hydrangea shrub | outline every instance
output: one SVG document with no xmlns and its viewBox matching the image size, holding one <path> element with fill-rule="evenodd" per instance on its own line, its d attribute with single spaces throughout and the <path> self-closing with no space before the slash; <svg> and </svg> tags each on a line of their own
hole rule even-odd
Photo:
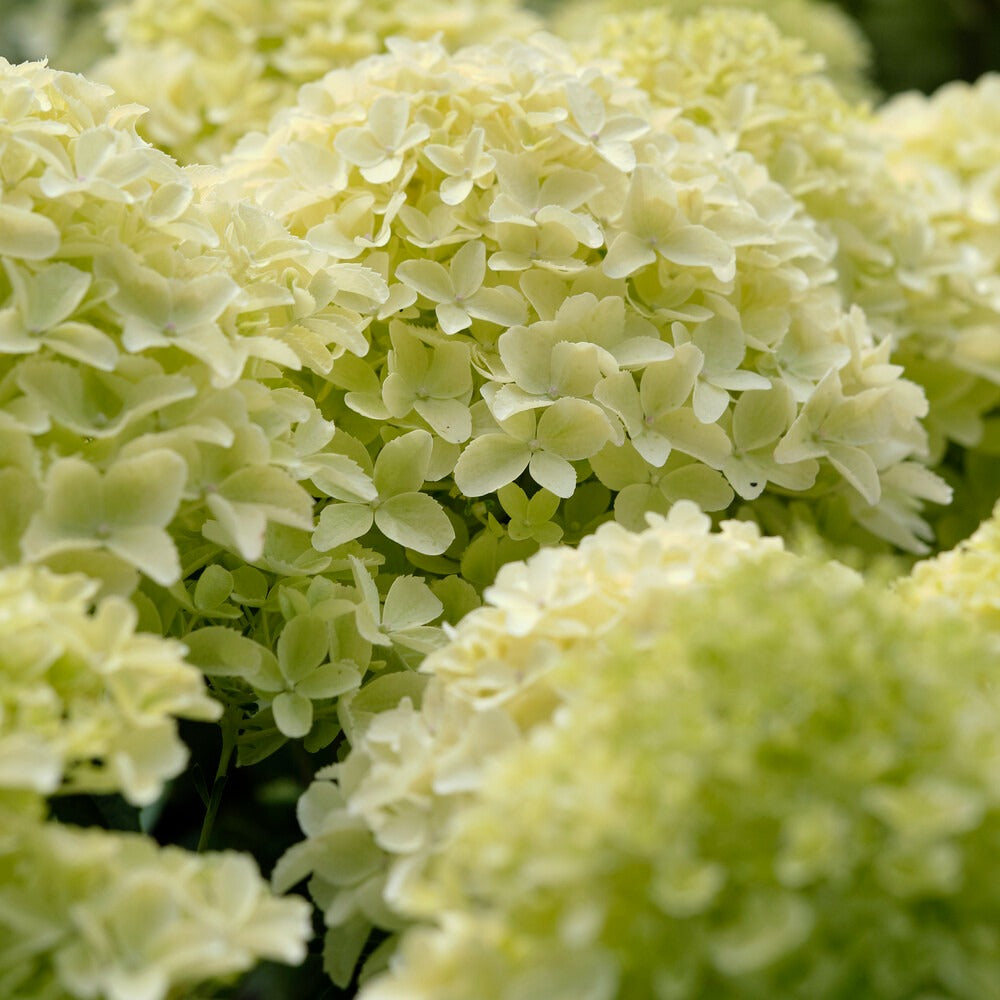
<svg viewBox="0 0 1000 1000">
<path fill-rule="evenodd" d="M 763 996 L 823 998 L 925 996 L 973 999 L 991 994 L 1000 975 L 999 904 L 989 876 L 1000 823 L 1000 714 L 994 646 L 960 619 L 908 605 L 840 567 L 767 552 L 695 587 L 671 587 L 669 563 L 658 570 L 672 594 L 637 588 L 628 620 L 592 641 L 552 650 L 544 682 L 563 696 L 551 718 L 488 760 L 481 785 L 458 813 L 430 863 L 401 891 L 402 910 L 425 924 L 406 932 L 390 972 L 361 991 L 365 1000 L 402 1000 L 545 995 L 552 998 Z M 487 665 L 465 646 L 469 675 Z"/>
<path fill-rule="evenodd" d="M 622 13 L 581 5 L 556 22 L 574 42 L 525 35 L 539 22 L 512 4 L 132 0 L 108 15 L 117 53 L 100 69 L 121 91 L 35 63 L 0 66 L 0 771 L 0 994 L 37 999 L 192 1000 L 264 959 L 300 962 L 310 930 L 305 901 L 272 897 L 251 857 L 160 848 L 143 836 L 57 824 L 61 794 L 122 795 L 129 808 L 160 805 L 189 758 L 176 719 L 220 721 L 223 749 L 198 848 L 206 846 L 229 761 L 251 766 L 291 741 L 303 773 L 328 760 L 298 805 L 304 835 L 273 872 L 279 891 L 305 880 L 327 926 L 324 965 L 338 986 L 379 969 L 402 941 L 391 972 L 367 988 L 367 997 L 534 996 L 987 996 L 997 976 L 996 908 L 982 875 L 997 831 L 993 519 L 962 548 L 921 565 L 891 593 L 841 567 L 800 560 L 747 520 L 710 523 L 732 513 L 790 537 L 803 520 L 830 538 L 919 553 L 934 542 L 924 507 L 960 490 L 960 515 L 932 518 L 948 541 L 995 501 L 997 259 L 994 78 L 872 111 L 857 102 L 864 49 L 827 7 L 791 0 L 696 11 L 688 4 Z M 802 44 L 821 33 L 827 61 Z"/>
<path fill-rule="evenodd" d="M 139 1000 L 168 1000 L 189 995 L 201 983 L 233 978 L 265 959 L 292 964 L 301 963 L 311 928 L 307 903 L 299 898 L 278 899 L 271 895 L 252 857 L 234 852 L 197 854 L 172 847 L 161 848 L 145 836 L 26 821 L 20 816 L 6 822 L 0 848 L 0 988 L 8 998 Z"/>
</svg>

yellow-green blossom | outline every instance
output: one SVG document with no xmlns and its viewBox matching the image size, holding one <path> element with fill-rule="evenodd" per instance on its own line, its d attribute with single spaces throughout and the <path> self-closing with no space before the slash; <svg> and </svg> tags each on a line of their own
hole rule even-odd
<svg viewBox="0 0 1000 1000">
<path fill-rule="evenodd" d="M 189 755 L 177 732 L 176 716 L 213 721 L 221 714 L 218 704 L 208 696 L 200 672 L 186 663 L 182 644 L 155 635 L 136 633 L 136 609 L 119 597 L 108 597 L 93 607 L 98 584 L 81 576 L 57 576 L 43 569 L 27 567 L 0 569 L 0 789 L 29 789 L 42 796 L 62 792 L 122 793 L 130 802 L 147 805 L 160 795 L 165 781 L 182 771 Z"/>
<path fill-rule="evenodd" d="M 387 623 L 386 657 L 413 656 L 412 628 L 422 649 L 432 646 L 430 622 L 444 610 L 423 583 L 400 590 L 431 615 L 410 622 L 407 602 L 396 598 L 387 612 L 379 604 L 399 573 L 378 574 L 385 557 L 353 540 L 368 527 L 312 547 L 321 510 L 333 504 L 368 515 L 386 545 L 442 553 L 456 533 L 438 502 L 421 490 L 439 466 L 429 434 L 419 430 L 387 445 L 382 462 L 320 411 L 323 381 L 336 359 L 363 356 L 370 347 L 364 331 L 390 295 L 379 271 L 339 259 L 290 234 L 276 219 L 249 203 L 233 204 L 214 198 L 198 204 L 197 171 L 186 170 L 139 138 L 133 128 L 141 108 L 116 105 L 108 88 L 39 64 L 0 64 L 0 481 L 5 499 L 0 512 L 0 563 L 87 573 L 108 593 L 131 598 L 144 629 L 187 641 L 194 661 L 213 677 L 214 694 L 254 720 L 241 746 L 244 759 L 276 749 L 286 738 L 309 735 L 313 749 L 336 737 L 335 699 L 358 686 L 371 663 L 371 643 L 358 631 L 370 621 Z M 183 764 L 181 748 L 171 745 L 142 759 L 145 785 L 130 777 L 129 797 L 156 795 L 150 774 L 175 773 Z M 277 653 L 300 648 L 294 637 L 305 629 L 314 638 L 302 663 Z M 364 562 L 360 580 L 383 587 L 373 600 L 352 578 L 350 555 Z M 448 397 L 427 410 L 449 421 Z"/>
<path fill-rule="evenodd" d="M 940 97 L 941 111 L 916 96 L 893 103 L 876 114 L 844 97 L 824 71 L 821 59 L 778 30 L 762 13 L 714 8 L 682 17 L 658 8 L 609 16 L 576 47 L 587 58 L 606 57 L 636 79 L 662 108 L 698 124 L 708 125 L 767 166 L 770 174 L 800 200 L 821 229 L 836 240 L 835 279 L 846 301 L 863 306 L 877 341 L 892 343 L 892 360 L 925 389 L 929 401 L 930 460 L 937 464 L 950 440 L 964 448 L 995 450 L 989 412 L 1000 399 L 1000 369 L 992 363 L 991 331 L 998 321 L 995 223 L 976 223 L 976 235 L 958 222 L 959 205 L 977 202 L 979 212 L 990 199 L 991 97 L 988 77 L 975 90 L 959 88 Z M 937 124 L 936 114 L 976 135 L 967 143 Z M 899 523 L 909 502 L 900 497 L 886 502 Z M 931 490 L 925 497 L 942 504 L 947 493 Z M 969 166 L 960 170 L 953 164 L 967 156 Z M 937 148 L 941 166 L 935 166 L 930 150 Z M 948 538 L 963 535 L 948 525 Z M 900 546 L 905 532 L 891 536 Z"/>
<path fill-rule="evenodd" d="M 587 36 L 598 37 L 606 30 L 615 31 L 611 18 L 602 21 L 600 28 L 595 28 L 594 21 L 610 14 L 629 16 L 639 10 L 658 11 L 678 21 L 691 17 L 697 18 L 705 10 L 717 10 L 721 18 L 740 17 L 745 11 L 763 14 L 778 27 L 783 35 L 796 40 L 821 59 L 826 71 L 846 94 L 853 97 L 868 96 L 873 90 L 868 74 L 871 60 L 870 44 L 858 25 L 836 4 L 819 0 L 714 0 L 710 4 L 700 0 L 667 0 L 655 4 L 647 0 L 628 0 L 624 3 L 607 0 L 564 0 L 556 8 L 551 20 L 553 28 L 562 37 L 584 41 Z"/>
<path fill-rule="evenodd" d="M 994 994 L 1000 977 L 1000 908 L 991 875 L 1000 821 L 1000 699 L 992 645 L 964 621 L 905 603 L 837 566 L 771 555 L 742 564 L 699 588 L 641 595 L 631 619 L 595 642 L 554 653 L 546 674 L 564 701 L 551 720 L 491 758 L 477 792 L 457 815 L 431 864 L 401 895 L 402 910 L 427 924 L 406 932 L 388 973 L 361 990 L 365 1000 L 449 1000 L 535 996 L 612 1000 L 623 997 L 827 998 L 930 996 L 974 1000 Z"/>
<path fill-rule="evenodd" d="M 999 76 L 989 73 L 973 84 L 953 82 L 930 97 L 916 94 L 900 95 L 879 109 L 875 126 L 888 146 L 889 165 L 897 182 L 906 185 L 933 223 L 934 229 L 960 267 L 939 258 L 938 267 L 947 284 L 936 288 L 937 302 L 926 310 L 928 331 L 925 356 L 916 359 L 920 367 L 904 359 L 910 373 L 927 387 L 931 408 L 930 428 L 938 425 L 964 448 L 959 467 L 953 471 L 957 501 L 939 520 L 938 530 L 947 545 L 967 535 L 990 510 L 997 496 L 997 426 L 994 418 L 979 419 L 1000 401 L 1000 356 L 997 333 L 1000 310 L 1000 151 Z"/>
<path fill-rule="evenodd" d="M 372 451 L 380 440 L 423 428 L 433 439 L 426 479 L 454 497 L 489 497 L 521 476 L 565 501 L 594 477 L 617 494 L 614 510 L 623 524 L 641 528 L 643 513 L 687 497 L 714 511 L 769 491 L 809 494 L 822 505 L 842 499 L 858 523 L 901 546 L 920 550 L 928 533 L 917 512 L 925 496 L 946 500 L 947 490 L 930 476 L 918 488 L 895 471 L 923 453 L 925 399 L 876 344 L 860 310 L 844 311 L 835 283 L 835 242 L 747 151 L 732 151 L 729 136 L 675 115 L 599 66 L 577 62 L 556 40 L 539 37 L 530 44 L 505 42 L 448 55 L 439 44 L 396 41 L 390 51 L 303 87 L 297 105 L 276 116 L 268 133 L 248 136 L 209 183 L 220 198 L 250 197 L 316 250 L 378 272 L 389 292 L 364 331 L 368 342 L 322 368 L 324 413 Z M 380 518 L 368 497 L 325 509 L 316 547 L 358 536 Z"/>
<path fill-rule="evenodd" d="M 551 671 L 560 660 L 603 646 L 618 627 L 641 626 L 646 599 L 666 607 L 687 590 L 701 588 L 741 564 L 781 553 L 781 540 L 762 538 L 754 525 L 724 521 L 721 533 L 710 533 L 710 520 L 685 501 L 641 533 L 632 533 L 615 524 L 604 525 L 574 548 L 545 548 L 525 563 L 506 564 L 486 594 L 486 605 L 466 616 L 451 632 L 451 641 L 425 658 L 420 674 L 387 674 L 340 701 L 340 715 L 352 748 L 345 761 L 321 772 L 299 803 L 299 818 L 308 839 L 288 852 L 274 873 L 277 887 L 287 888 L 311 872 L 310 888 L 328 922 L 328 968 L 337 980 L 346 982 L 372 924 L 392 930 L 400 925 L 407 887 L 442 845 L 455 816 L 481 787 L 491 759 L 522 742 L 527 734 L 552 719 L 572 692 Z"/>
<path fill-rule="evenodd" d="M 437 35 L 449 49 L 498 36 L 525 36 L 537 27 L 539 20 L 512 0 L 424 0 L 418 4 L 397 0 L 192 0 L 120 0 L 105 13 L 105 24 L 113 53 L 90 68 L 90 75 L 112 85 L 123 100 L 135 101 L 151 108 L 139 129 L 145 137 L 183 162 L 217 162 L 244 134 L 265 128 L 273 113 L 294 103 L 297 88 L 337 66 L 345 66 L 385 48 L 387 38 L 428 39 Z"/>
<path fill-rule="evenodd" d="M 916 606 L 941 604 L 954 613 L 964 615 L 973 626 L 1000 636 L 1000 507 L 996 507 L 991 518 L 983 522 L 970 538 L 960 543 L 953 549 L 916 564 L 907 576 L 898 581 L 898 590 L 907 601 Z"/>
<path fill-rule="evenodd" d="M 187 995 L 201 982 L 232 978 L 264 958 L 294 965 L 302 961 L 311 930 L 307 903 L 298 898 L 278 899 L 270 894 L 252 858 L 232 852 L 200 855 L 159 845 L 145 836 L 78 829 L 21 818 L 5 825 L 0 844 L 0 991 L 4 997 L 52 1000 L 170 1000 Z"/>
</svg>

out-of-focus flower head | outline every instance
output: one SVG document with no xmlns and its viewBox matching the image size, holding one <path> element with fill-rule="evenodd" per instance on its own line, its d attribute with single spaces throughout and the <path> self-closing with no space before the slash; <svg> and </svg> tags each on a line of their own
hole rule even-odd
<svg viewBox="0 0 1000 1000">
<path fill-rule="evenodd" d="M 856 98 L 872 95 L 873 89 L 868 75 L 871 61 L 871 46 L 861 29 L 838 5 L 820 0 L 716 0 L 708 4 L 703 0 L 667 0 L 654 4 L 647 0 L 628 0 L 624 3 L 607 0 L 562 0 L 551 17 L 552 30 L 563 37 L 584 42 L 587 37 L 594 38 L 613 26 L 613 15 L 624 14 L 626 18 L 640 11 L 660 13 L 674 21 L 700 17 L 704 11 L 718 11 L 722 18 L 747 12 L 761 13 L 776 25 L 784 36 L 796 40 L 821 59 L 824 69 L 846 96 Z M 594 21 L 600 21 L 600 28 L 595 29 Z"/>
<path fill-rule="evenodd" d="M 958 82 L 944 86 L 932 97 L 911 93 L 894 98 L 878 110 L 876 128 L 889 149 L 889 163 L 895 179 L 913 192 L 913 198 L 931 218 L 937 234 L 952 247 L 960 268 L 943 262 L 949 283 L 939 291 L 936 309 L 927 310 L 937 346 L 921 362 L 926 375 L 909 363 L 908 370 L 929 388 L 932 430 L 937 411 L 946 417 L 945 432 L 965 448 L 960 467 L 952 470 L 958 500 L 937 522 L 938 531 L 947 545 L 965 536 L 992 509 L 1000 479 L 1000 427 L 994 417 L 974 419 L 997 405 L 1000 395 L 1000 174 L 1000 75 L 987 74 L 974 84 Z M 948 377 L 948 368 L 955 368 L 964 378 Z"/>
<path fill-rule="evenodd" d="M 298 86 L 384 49 L 386 38 L 397 35 L 416 40 L 439 36 L 449 49 L 499 36 L 525 36 L 538 27 L 538 19 L 511 0 L 425 0 L 416 4 L 398 0 L 281 0 L 123 0 L 109 10 L 105 19 L 113 53 L 90 69 L 91 76 L 111 84 L 122 98 L 143 104 L 152 109 L 139 128 L 143 135 L 184 162 L 216 162 L 243 134 L 264 128 L 274 112 L 293 103 Z"/>
<path fill-rule="evenodd" d="M 667 608 L 682 594 L 726 576 L 737 566 L 770 558 L 791 560 L 779 539 L 761 537 L 755 525 L 732 521 L 711 533 L 709 519 L 689 502 L 680 502 L 665 519 L 652 515 L 652 526 L 637 534 L 613 524 L 602 525 L 575 550 L 564 546 L 541 551 L 526 562 L 505 565 L 486 595 L 486 605 L 466 616 L 451 632 L 451 642 L 427 657 L 419 674 L 387 674 L 341 702 L 341 715 L 352 749 L 346 760 L 322 772 L 300 801 L 299 818 L 307 839 L 290 850 L 275 871 L 275 885 L 285 889 L 311 873 L 310 889 L 329 924 L 327 966 L 336 981 L 347 982 L 372 925 L 395 930 L 404 924 L 403 900 L 431 857 L 441 849 L 457 814 L 481 791 L 491 760 L 521 744 L 529 733 L 550 722 L 573 695 L 574 683 L 554 669 L 593 648 L 603 649 L 618 629 L 645 629 L 647 602 Z"/>
<path fill-rule="evenodd" d="M 81 576 L 59 577 L 45 570 L 27 566 L 0 570 L 0 789 L 26 789 L 43 796 L 58 792 L 122 793 L 131 803 L 148 804 L 160 795 L 165 781 L 182 771 L 188 754 L 177 734 L 175 716 L 205 720 L 215 720 L 222 710 L 207 694 L 200 672 L 183 661 L 184 647 L 176 642 L 135 632 L 136 610 L 121 598 L 109 597 L 90 610 L 98 584 Z"/>
<path fill-rule="evenodd" d="M 170 847 L 161 849 L 153 840 L 139 835 L 77 829 L 21 817 L 5 825 L 0 842 L 0 990 L 5 997 L 58 998 L 62 1000 L 164 1000 L 188 994 L 196 984 L 234 977 L 264 959 L 296 965 L 303 960 L 311 930 L 308 905 L 299 898 L 277 899 L 271 895 L 252 858 L 232 852 L 200 855 Z"/>
<path fill-rule="evenodd" d="M 976 627 L 1000 637 L 1000 506 L 996 506 L 992 515 L 967 539 L 954 548 L 931 559 L 918 562 L 907 576 L 900 579 L 897 590 L 913 605 L 942 604 L 950 611 L 964 615 Z"/>
<path fill-rule="evenodd" d="M 916 610 L 837 566 L 770 554 L 745 563 L 699 588 L 653 595 L 628 622 L 594 642 L 552 655 L 548 684 L 563 691 L 563 705 L 525 739 L 495 755 L 432 862 L 402 894 L 402 910 L 428 926 L 407 931 L 389 973 L 361 991 L 365 1000 L 448 1000 L 536 996 L 606 1000 L 626 996 L 749 998 L 760 995 L 841 1000 L 851 997 L 939 996 L 967 1000 L 989 995 L 1000 974 L 1000 910 L 991 875 L 1000 822 L 1000 699 L 993 646 L 967 623 L 924 606 Z"/>
</svg>

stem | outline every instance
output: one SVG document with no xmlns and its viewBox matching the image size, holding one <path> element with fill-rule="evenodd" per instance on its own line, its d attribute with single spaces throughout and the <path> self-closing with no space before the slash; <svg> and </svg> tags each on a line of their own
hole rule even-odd
<svg viewBox="0 0 1000 1000">
<path fill-rule="evenodd" d="M 219 763 L 198 842 L 197 853 L 203 853 L 207 848 L 226 783 L 229 765 L 235 748 L 238 727 L 242 714 L 239 707 L 235 705 L 228 705 L 220 722 L 222 734 L 222 744 Z"/>
</svg>

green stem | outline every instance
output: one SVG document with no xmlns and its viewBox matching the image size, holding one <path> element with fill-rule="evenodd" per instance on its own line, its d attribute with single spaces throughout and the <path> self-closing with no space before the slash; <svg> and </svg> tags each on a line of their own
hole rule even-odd
<svg viewBox="0 0 1000 1000">
<path fill-rule="evenodd" d="M 242 714 L 239 706 L 231 705 L 226 708 L 220 723 L 222 734 L 222 744 L 219 763 L 198 842 L 197 852 L 203 853 L 207 848 L 226 783 L 229 765 L 235 748 L 238 729 Z"/>
</svg>

